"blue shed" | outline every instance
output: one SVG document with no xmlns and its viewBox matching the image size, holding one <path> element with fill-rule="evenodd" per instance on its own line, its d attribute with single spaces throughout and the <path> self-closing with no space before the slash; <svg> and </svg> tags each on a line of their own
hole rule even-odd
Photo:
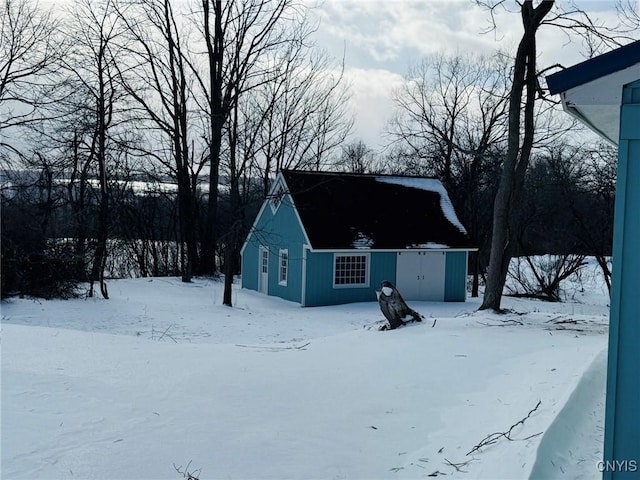
<svg viewBox="0 0 640 480">
<path fill-rule="evenodd" d="M 547 77 L 547 83 L 552 94 L 560 94 L 564 109 L 602 136 L 618 146 L 618 161 L 614 229 L 606 404 L 603 461 L 598 465 L 605 479 L 637 479 L 640 475 L 640 417 L 637 412 L 640 401 L 640 303 L 637 298 L 640 285 L 640 153 L 640 41 L 632 43 Z"/>
<path fill-rule="evenodd" d="M 317 306 L 376 300 L 375 291 L 385 279 L 393 282 L 406 300 L 443 301 L 466 301 L 467 252 L 472 251 L 467 233 L 457 216 L 447 193 L 440 181 L 434 178 L 283 170 L 277 177 L 267 198 L 262 206 L 242 248 L 242 287 L 300 303 L 304 306 Z"/>
</svg>

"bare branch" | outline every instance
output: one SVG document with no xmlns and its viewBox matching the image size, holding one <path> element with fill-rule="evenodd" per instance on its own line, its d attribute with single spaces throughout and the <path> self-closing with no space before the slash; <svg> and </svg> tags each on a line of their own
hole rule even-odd
<svg viewBox="0 0 640 480">
<path fill-rule="evenodd" d="M 527 415 L 513 425 L 505 432 L 496 432 L 488 435 L 470 450 L 466 455 L 470 455 L 489 445 L 495 444 L 500 438 L 505 438 L 510 441 L 519 440 L 512 437 L 513 430 L 517 427 L 524 424 L 541 405 L 541 401 L 538 401 L 535 407 L 529 411 Z M 521 439 L 520 440 L 526 440 L 542 434 L 541 432 Z"/>
</svg>

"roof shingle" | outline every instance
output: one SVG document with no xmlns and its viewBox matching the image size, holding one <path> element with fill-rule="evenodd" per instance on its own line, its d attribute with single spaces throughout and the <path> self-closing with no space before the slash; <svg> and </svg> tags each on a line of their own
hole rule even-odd
<svg viewBox="0 0 640 480">
<path fill-rule="evenodd" d="M 310 172 L 283 170 L 282 174 L 313 248 L 318 249 L 391 249 L 395 250 L 413 248 L 471 248 L 467 233 L 458 219 L 447 193 L 440 181 L 432 178 L 379 175 L 368 175 L 322 172 Z"/>
</svg>

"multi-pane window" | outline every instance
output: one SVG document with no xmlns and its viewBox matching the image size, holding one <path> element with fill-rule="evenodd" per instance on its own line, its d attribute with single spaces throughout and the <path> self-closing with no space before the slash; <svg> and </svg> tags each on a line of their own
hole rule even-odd
<svg viewBox="0 0 640 480">
<path fill-rule="evenodd" d="M 368 260 L 369 256 L 366 253 L 361 255 L 335 255 L 334 276 L 334 286 L 368 286 Z"/>
<path fill-rule="evenodd" d="M 279 259 L 279 284 L 286 286 L 287 282 L 288 270 L 288 250 L 284 249 L 280 250 Z"/>
<path fill-rule="evenodd" d="M 267 274 L 268 273 L 269 253 L 268 249 L 262 247 L 261 252 L 262 257 L 261 260 L 261 270 L 263 274 Z"/>
</svg>

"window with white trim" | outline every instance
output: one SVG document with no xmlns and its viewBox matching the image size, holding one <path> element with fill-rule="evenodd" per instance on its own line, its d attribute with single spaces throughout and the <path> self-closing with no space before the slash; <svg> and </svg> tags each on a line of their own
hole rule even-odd
<svg viewBox="0 0 640 480">
<path fill-rule="evenodd" d="M 287 285 L 288 271 L 288 249 L 281 249 L 279 253 L 279 285 L 285 286 Z"/>
<path fill-rule="evenodd" d="M 267 274 L 268 272 L 269 256 L 269 252 L 268 248 L 264 247 L 261 247 L 261 271 L 263 274 Z"/>
<path fill-rule="evenodd" d="M 285 194 L 285 189 L 282 183 L 278 181 L 278 185 L 275 188 L 271 196 L 270 200 L 270 204 L 273 214 L 277 210 L 281 203 Z"/>
<path fill-rule="evenodd" d="M 369 254 L 335 254 L 334 259 L 334 287 L 369 286 Z"/>
</svg>

